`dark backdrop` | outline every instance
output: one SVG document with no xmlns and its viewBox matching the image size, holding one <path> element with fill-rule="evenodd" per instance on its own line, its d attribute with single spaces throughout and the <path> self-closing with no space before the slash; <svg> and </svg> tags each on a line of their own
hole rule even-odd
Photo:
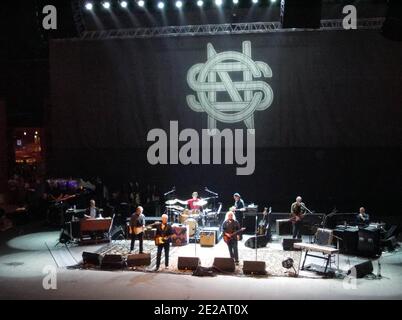
<svg viewBox="0 0 402 320">
<path fill-rule="evenodd" d="M 310 208 L 314 210 L 328 212 L 335 206 L 341 211 L 356 211 L 361 204 L 367 206 L 370 212 L 380 215 L 399 210 L 395 203 L 401 199 L 402 186 L 400 165 L 402 158 L 402 97 L 400 88 L 402 77 L 402 44 L 385 39 L 375 31 L 302 32 L 255 35 L 233 35 L 209 37 L 190 37 L 85 41 L 74 40 L 52 41 L 50 49 L 51 83 L 52 95 L 50 173 L 54 175 L 93 176 L 100 175 L 111 183 L 119 183 L 133 178 L 158 184 L 163 191 L 175 185 L 181 197 L 189 196 L 193 190 L 203 190 L 205 186 L 220 193 L 223 201 L 229 205 L 233 191 L 241 192 L 246 201 L 266 205 L 272 205 L 275 211 L 287 210 L 296 195 L 301 194 Z M 151 143 L 146 142 L 146 135 L 152 128 L 162 128 L 168 131 L 169 121 L 178 120 L 180 129 L 191 128 L 199 130 L 208 126 L 206 113 L 196 113 L 187 106 L 186 96 L 195 93 L 187 86 L 186 77 L 188 69 L 196 63 L 205 63 L 207 55 L 207 43 L 212 43 L 216 51 L 240 51 L 244 40 L 251 40 L 252 60 L 266 62 L 272 69 L 273 77 L 265 80 L 274 91 L 274 100 L 269 109 L 255 113 L 256 143 L 256 170 L 252 176 L 236 176 L 234 165 L 181 165 L 149 166 L 146 159 L 146 152 Z M 243 123 L 228 126 L 218 122 L 218 128 L 245 128 Z"/>
</svg>

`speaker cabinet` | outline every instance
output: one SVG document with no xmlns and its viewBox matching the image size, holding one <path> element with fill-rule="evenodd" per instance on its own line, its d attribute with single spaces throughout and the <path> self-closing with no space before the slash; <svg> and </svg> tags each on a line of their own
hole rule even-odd
<svg viewBox="0 0 402 320">
<path fill-rule="evenodd" d="M 101 269 L 122 269 L 124 265 L 123 257 L 121 255 L 117 254 L 106 254 L 101 261 Z"/>
<path fill-rule="evenodd" d="M 303 241 L 300 239 L 283 239 L 283 244 L 282 242 L 283 250 L 288 251 L 297 251 L 300 249 L 295 249 L 293 246 L 294 243 L 298 243 Z"/>
<path fill-rule="evenodd" d="M 371 261 L 369 261 L 356 265 L 350 269 L 348 270 L 347 275 L 357 278 L 362 278 L 367 275 L 372 273 L 373 271 L 373 266 Z"/>
<path fill-rule="evenodd" d="M 381 254 L 380 239 L 380 234 L 379 230 L 374 228 L 367 227 L 359 230 L 358 235 L 359 238 L 358 243 L 358 254 L 364 256 L 369 257 L 373 257 Z"/>
<path fill-rule="evenodd" d="M 259 236 L 255 236 L 251 237 L 245 242 L 245 246 L 249 248 L 255 249 L 257 244 L 257 248 L 267 247 L 266 246 L 269 241 L 269 237 L 268 237 L 265 235 L 261 235 Z"/>
<path fill-rule="evenodd" d="M 197 268 L 200 264 L 200 259 L 197 257 L 178 257 L 178 269 L 181 270 L 191 270 L 193 271 L 197 269 Z"/>
<path fill-rule="evenodd" d="M 243 273 L 247 275 L 265 275 L 267 274 L 266 269 L 266 265 L 265 261 L 244 261 L 243 264 Z"/>
<path fill-rule="evenodd" d="M 282 28 L 320 28 L 321 17 L 322 1 L 320 0 L 281 0 L 281 18 Z"/>
<path fill-rule="evenodd" d="M 151 263 L 151 255 L 149 254 L 143 253 L 141 254 L 131 254 L 127 256 L 127 262 L 126 262 L 128 267 L 143 266 L 149 266 Z"/>
<path fill-rule="evenodd" d="M 233 259 L 231 258 L 222 258 L 218 257 L 214 259 L 213 266 L 214 269 L 219 272 L 229 272 L 231 273 L 235 271 L 235 263 Z"/>
<path fill-rule="evenodd" d="M 276 231 L 277 235 L 288 235 L 292 234 L 292 224 L 289 219 L 280 219 L 276 220 Z"/>
<path fill-rule="evenodd" d="M 100 262 L 101 258 L 99 254 L 90 252 L 83 252 L 82 255 L 83 263 L 86 265 L 100 266 Z"/>
</svg>

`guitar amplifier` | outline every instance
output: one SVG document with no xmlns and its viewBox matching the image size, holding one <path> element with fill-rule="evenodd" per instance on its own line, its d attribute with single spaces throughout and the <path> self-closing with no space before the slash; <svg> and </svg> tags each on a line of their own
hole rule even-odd
<svg viewBox="0 0 402 320">
<path fill-rule="evenodd" d="M 202 232 L 214 232 L 215 236 L 215 244 L 218 244 L 222 237 L 222 235 L 219 227 L 205 227 L 200 230 L 200 236 Z"/>
<path fill-rule="evenodd" d="M 290 219 L 279 219 L 277 220 L 276 221 L 276 229 L 277 235 L 288 235 L 292 234 L 292 224 L 290 221 Z"/>
<path fill-rule="evenodd" d="M 316 243 L 319 245 L 325 246 L 329 246 L 332 245 L 333 235 L 333 230 L 329 229 L 318 228 L 317 230 L 316 237 Z"/>
<path fill-rule="evenodd" d="M 155 228 L 153 229 L 145 229 L 144 234 L 144 240 L 152 240 L 152 242 L 155 238 L 156 234 L 156 230 Z"/>
<path fill-rule="evenodd" d="M 212 247 L 215 245 L 216 239 L 216 232 L 212 230 L 203 230 L 201 231 L 200 232 L 200 245 L 203 247 Z"/>
</svg>

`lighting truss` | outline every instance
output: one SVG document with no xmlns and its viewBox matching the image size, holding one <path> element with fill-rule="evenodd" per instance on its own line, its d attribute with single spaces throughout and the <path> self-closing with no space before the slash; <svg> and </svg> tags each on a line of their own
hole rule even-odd
<svg viewBox="0 0 402 320">
<path fill-rule="evenodd" d="M 320 29 L 301 29 L 297 28 L 285 29 L 281 29 L 281 22 L 259 22 L 243 23 L 221 24 L 192 25 L 178 26 L 168 26 L 148 28 L 122 29 L 108 30 L 84 31 L 81 35 L 81 39 L 93 39 L 126 38 L 142 38 L 165 37 L 190 36 L 209 35 L 246 34 L 259 33 L 284 32 L 313 31 L 344 30 L 342 23 L 342 19 L 337 20 L 322 20 Z M 368 29 L 377 30 L 381 29 L 385 18 L 369 18 L 365 19 L 357 19 L 357 30 L 366 30 Z M 350 31 L 345 29 L 345 32 Z"/>
</svg>

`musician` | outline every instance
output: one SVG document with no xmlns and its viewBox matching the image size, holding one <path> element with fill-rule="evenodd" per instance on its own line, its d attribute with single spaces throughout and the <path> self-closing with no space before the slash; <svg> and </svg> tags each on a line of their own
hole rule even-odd
<svg viewBox="0 0 402 320">
<path fill-rule="evenodd" d="M 194 203 L 199 201 L 200 199 L 197 192 L 193 192 L 192 194 L 192 198 L 188 200 L 187 199 L 187 204 L 190 210 L 199 209 L 200 209 L 200 207 L 199 205 L 195 205 Z"/>
<path fill-rule="evenodd" d="M 235 193 L 233 196 L 235 202 L 233 206 L 230 210 L 231 211 L 235 213 L 236 220 L 239 221 L 240 224 L 243 225 L 243 221 L 244 217 L 243 214 L 245 210 L 245 204 L 241 197 L 239 193 Z"/>
<path fill-rule="evenodd" d="M 158 271 L 160 265 L 161 259 L 162 250 L 164 250 L 165 254 L 165 269 L 168 269 L 169 265 L 169 253 L 170 243 L 171 239 L 169 238 L 173 235 L 173 231 L 172 228 L 170 224 L 168 224 L 168 215 L 163 213 L 162 218 L 162 223 L 157 225 L 156 230 L 156 239 L 161 238 L 163 239 L 163 243 L 157 245 L 157 259 L 155 271 Z"/>
<path fill-rule="evenodd" d="M 243 200 L 242 200 L 240 195 L 239 193 L 235 193 L 233 196 L 235 201 L 234 206 L 236 211 L 242 209 L 246 208 L 245 207 L 245 204 Z"/>
<path fill-rule="evenodd" d="M 93 200 L 90 200 L 90 204 L 89 208 L 86 209 L 85 217 L 88 218 L 94 219 L 100 214 L 100 210 L 96 206 L 95 200 L 91 199 Z"/>
<path fill-rule="evenodd" d="M 293 225 L 293 239 L 301 239 L 302 237 L 301 231 L 303 214 L 304 215 L 306 211 L 306 209 L 305 205 L 302 201 L 302 198 L 303 197 L 299 196 L 296 198 L 296 202 L 292 203 L 291 208 L 291 218 Z"/>
<path fill-rule="evenodd" d="M 235 220 L 234 212 L 230 211 L 229 211 L 226 216 L 225 220 L 222 226 L 222 232 L 226 235 L 231 235 L 240 230 L 240 226 L 239 222 Z M 238 265 L 239 261 L 238 252 L 238 245 L 239 235 L 236 235 L 231 237 L 229 241 L 227 243 L 230 255 L 231 258 L 235 260 L 236 265 Z"/>
<path fill-rule="evenodd" d="M 131 240 L 130 252 L 134 251 L 135 240 L 138 239 L 139 241 L 139 254 L 143 253 L 143 238 L 145 223 L 145 216 L 143 213 L 143 207 L 139 206 L 138 206 L 136 210 L 132 215 L 130 220 Z"/>
<path fill-rule="evenodd" d="M 359 215 L 358 213 L 356 219 L 357 224 L 369 224 L 369 219 L 370 221 L 369 215 L 365 212 L 365 208 L 363 207 L 362 206 L 359 210 Z"/>
</svg>

